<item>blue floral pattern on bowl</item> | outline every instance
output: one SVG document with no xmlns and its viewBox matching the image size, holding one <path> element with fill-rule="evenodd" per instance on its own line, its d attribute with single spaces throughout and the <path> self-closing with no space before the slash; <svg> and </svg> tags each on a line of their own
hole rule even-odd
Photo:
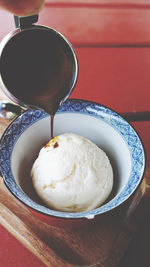
<svg viewBox="0 0 150 267">
<path fill-rule="evenodd" d="M 125 201 L 135 190 L 139 184 L 142 178 L 145 167 L 145 156 L 143 147 L 140 139 L 138 135 L 131 125 L 118 114 L 112 110 L 106 107 L 96 103 L 88 101 L 75 99 L 71 99 L 64 102 L 59 109 L 57 113 L 79 113 L 84 114 L 95 117 L 101 120 L 110 125 L 119 133 L 127 144 L 131 154 L 132 162 L 132 169 L 129 181 L 125 187 L 118 195 L 108 202 L 100 207 L 91 211 L 85 212 L 72 213 L 68 213 L 57 211 L 52 210 L 37 203 L 31 200 L 21 189 L 16 183 L 11 170 L 11 157 L 13 148 L 19 137 L 24 131 L 34 123 L 50 115 L 40 110 L 29 110 L 24 113 L 20 116 L 15 119 L 7 128 L 4 133 L 1 139 L 0 146 L 0 166 L 2 175 L 4 179 L 5 183 L 14 195 L 21 201 L 28 206 L 38 211 L 51 216 L 66 218 L 92 218 L 98 214 L 104 213 L 116 207 Z"/>
</svg>

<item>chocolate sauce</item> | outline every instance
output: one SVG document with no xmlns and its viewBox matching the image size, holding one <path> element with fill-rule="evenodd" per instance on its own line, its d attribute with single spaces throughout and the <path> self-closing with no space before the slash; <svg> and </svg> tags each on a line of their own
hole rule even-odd
<svg viewBox="0 0 150 267">
<path fill-rule="evenodd" d="M 54 132 L 53 134 L 54 126 L 54 115 L 50 115 L 50 119 L 51 133 L 51 139 L 54 138 Z"/>
<path fill-rule="evenodd" d="M 53 124 L 54 116 L 59 107 L 61 101 L 68 95 L 73 83 L 75 68 L 77 67 L 72 65 L 73 60 L 74 60 L 72 52 L 69 46 L 63 38 L 59 37 L 59 35 L 52 31 L 51 33 L 45 28 L 41 30 L 34 28 L 22 31 L 18 34 L 12 37 L 2 51 L 0 63 L 0 71 L 3 82 L 8 91 L 10 97 L 15 103 L 14 97 L 29 107 L 34 107 L 41 108 L 51 115 L 51 135 L 53 138 Z"/>
</svg>

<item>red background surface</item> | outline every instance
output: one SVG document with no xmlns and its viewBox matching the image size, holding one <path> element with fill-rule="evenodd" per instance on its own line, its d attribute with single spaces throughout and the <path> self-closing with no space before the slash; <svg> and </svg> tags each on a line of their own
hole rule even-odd
<svg viewBox="0 0 150 267">
<path fill-rule="evenodd" d="M 149 110 L 150 108 L 150 1 L 133 0 L 119 1 L 108 0 L 104 1 L 89 0 L 85 1 L 76 0 L 65 1 L 61 0 L 57 1 L 53 0 L 49 0 L 40 14 L 39 23 L 52 27 L 64 34 L 74 46 L 79 60 L 79 78 L 75 89 L 71 97 L 85 99 L 98 102 L 107 106 L 119 112 Z M 0 225 L 0 266 L 5 267 L 41 267 L 45 266 L 21 244 L 9 233 Z M 149 267 L 149 253 L 148 248 L 150 244 L 150 233 L 149 229 L 150 215 L 144 221 L 140 233 L 136 236 L 128 250 L 126 255 L 121 263 L 120 267 L 131 266 L 142 267 Z M 148 166 L 150 166 L 150 144 L 149 140 L 150 130 L 150 122 L 137 122 L 133 124 L 140 135 L 145 146 Z M 12 15 L 4 11 L 0 11 L 0 40 L 10 31 L 14 29 L 14 23 Z"/>
</svg>

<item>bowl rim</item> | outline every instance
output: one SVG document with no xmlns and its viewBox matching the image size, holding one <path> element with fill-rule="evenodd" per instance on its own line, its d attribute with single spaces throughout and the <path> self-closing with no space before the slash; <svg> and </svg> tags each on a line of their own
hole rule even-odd
<svg viewBox="0 0 150 267">
<path fill-rule="evenodd" d="M 13 148 L 19 137 L 24 131 L 34 123 L 38 122 L 37 121 L 49 116 L 50 115 L 41 110 L 32 110 L 30 109 L 24 112 L 19 116 L 14 119 L 8 126 L 5 130 L 0 140 L 0 170 L 5 184 L 11 193 L 25 205 L 35 211 L 47 216 L 49 216 L 66 219 L 77 219 L 84 218 L 93 219 L 97 215 L 105 213 L 114 209 L 119 206 L 127 200 L 133 193 L 139 185 L 141 181 L 144 176 L 145 168 L 146 164 L 145 151 L 143 144 L 139 135 L 132 125 L 128 122 L 118 113 L 112 109 L 106 106 L 93 101 L 91 101 L 80 99 L 70 99 L 63 102 L 56 114 L 65 113 L 76 113 L 85 114 L 99 119 L 104 121 L 117 130 L 127 144 L 128 137 L 126 131 L 122 129 L 122 132 L 118 131 L 117 124 L 118 121 L 122 123 L 122 127 L 128 126 L 128 130 L 136 137 L 137 141 L 136 143 L 135 154 L 136 154 L 140 148 L 140 162 L 138 157 L 136 160 L 136 164 L 131 172 L 129 181 L 130 181 L 120 193 L 108 202 L 104 204 L 97 208 L 90 211 L 74 212 L 65 212 L 53 210 L 35 202 L 28 197 L 21 189 L 16 183 L 11 170 L 11 157 Z M 11 133 L 13 127 L 20 123 L 27 115 L 27 117 L 31 116 L 32 118 L 29 123 L 26 127 L 19 131 L 14 139 L 10 138 L 9 141 L 4 139 Z M 10 150 L 6 152 L 6 148 L 8 150 L 9 145 L 11 145 Z"/>
</svg>

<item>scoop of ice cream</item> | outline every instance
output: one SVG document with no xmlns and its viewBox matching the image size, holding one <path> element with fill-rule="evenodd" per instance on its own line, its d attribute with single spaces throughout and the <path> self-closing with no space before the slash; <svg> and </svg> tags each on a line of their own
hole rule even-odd
<svg viewBox="0 0 150 267">
<path fill-rule="evenodd" d="M 113 182 L 113 171 L 109 160 L 105 152 L 89 140 L 75 134 L 67 133 L 58 136 L 49 141 L 41 150 L 38 157 L 34 163 L 31 172 L 32 179 L 34 188 L 39 196 L 50 208 L 62 211 L 75 212 L 91 210 L 101 205 L 107 198 L 112 190 Z"/>
</svg>

